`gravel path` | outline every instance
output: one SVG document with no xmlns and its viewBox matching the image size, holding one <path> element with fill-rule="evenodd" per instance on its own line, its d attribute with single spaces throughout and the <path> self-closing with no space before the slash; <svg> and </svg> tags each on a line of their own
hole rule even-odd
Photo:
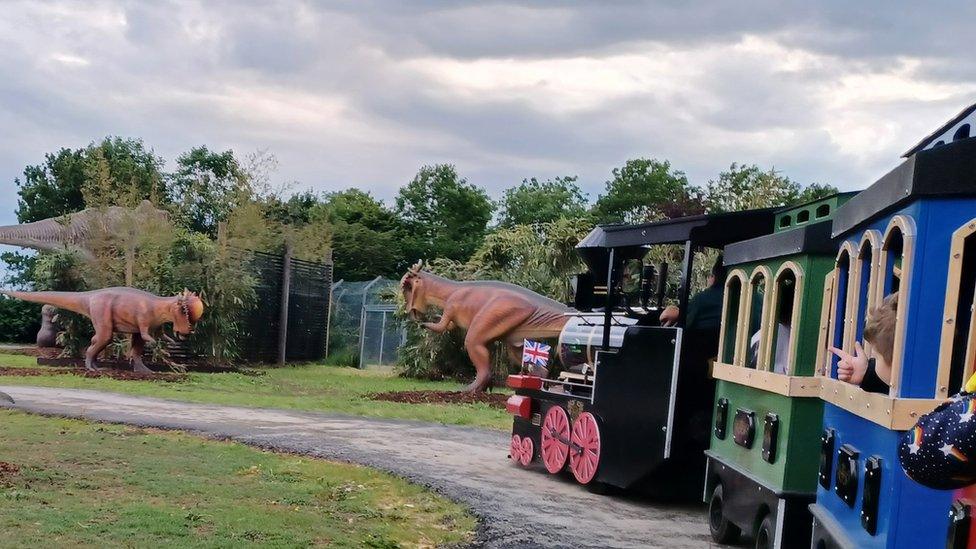
<svg viewBox="0 0 976 549">
<path fill-rule="evenodd" d="M 710 541 L 704 511 L 698 507 L 679 507 L 591 494 L 570 480 L 545 474 L 544 469 L 526 470 L 513 466 L 507 458 L 508 434 L 490 430 L 398 420 L 373 419 L 333 414 L 209 405 L 85 390 L 0 386 L 0 391 L 15 399 L 13 405 L 0 397 L 0 406 L 43 414 L 194 432 L 212 437 L 227 438 L 258 447 L 362 464 L 384 470 L 431 488 L 470 507 L 482 522 L 476 544 L 486 547 L 707 547 Z"/>
</svg>

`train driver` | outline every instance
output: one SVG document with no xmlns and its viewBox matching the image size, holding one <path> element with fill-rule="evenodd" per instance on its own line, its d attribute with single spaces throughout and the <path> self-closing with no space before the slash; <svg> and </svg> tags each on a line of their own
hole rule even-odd
<svg viewBox="0 0 976 549">
<path fill-rule="evenodd" d="M 689 300 L 686 324 L 686 329 L 713 332 L 717 335 L 720 328 L 725 282 L 727 271 L 723 263 L 723 257 L 721 253 L 717 258 L 708 277 L 708 287 L 698 293 Z M 680 310 L 677 306 L 669 305 L 660 315 L 659 319 L 662 326 L 674 326 L 677 322 L 680 315 Z"/>
</svg>

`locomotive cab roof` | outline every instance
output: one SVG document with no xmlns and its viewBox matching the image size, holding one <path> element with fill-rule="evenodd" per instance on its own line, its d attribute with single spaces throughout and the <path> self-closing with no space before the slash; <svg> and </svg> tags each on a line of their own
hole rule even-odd
<svg viewBox="0 0 976 549">
<path fill-rule="evenodd" d="M 610 249 L 680 243 L 691 241 L 694 245 L 721 248 L 730 243 L 770 233 L 773 228 L 774 217 L 779 208 L 766 208 L 736 212 L 705 214 L 632 225 L 621 224 L 599 225 L 578 243 L 577 249 L 599 248 Z"/>
</svg>

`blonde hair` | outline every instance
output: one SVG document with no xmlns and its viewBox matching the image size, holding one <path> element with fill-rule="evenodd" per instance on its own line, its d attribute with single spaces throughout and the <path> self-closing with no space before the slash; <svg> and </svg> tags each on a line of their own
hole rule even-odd
<svg viewBox="0 0 976 549">
<path fill-rule="evenodd" d="M 882 305 L 871 310 L 866 321 L 863 334 L 864 340 L 871 343 L 879 354 L 890 364 L 894 345 L 898 298 L 898 294 L 891 294 L 884 299 Z"/>
</svg>

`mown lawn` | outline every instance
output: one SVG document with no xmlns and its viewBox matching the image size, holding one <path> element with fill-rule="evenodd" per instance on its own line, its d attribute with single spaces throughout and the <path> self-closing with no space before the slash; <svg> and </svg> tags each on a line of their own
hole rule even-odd
<svg viewBox="0 0 976 549">
<path fill-rule="evenodd" d="M 86 378 L 70 375 L 37 376 L 33 377 L 0 376 L 0 385 L 20 385 L 96 389 L 122 393 L 218 404 L 336 412 L 375 417 L 412 419 L 450 424 L 480 426 L 505 430 L 511 428 L 511 418 L 504 410 L 494 409 L 485 404 L 411 404 L 372 400 L 367 394 L 391 391 L 434 390 L 458 390 L 463 387 L 458 383 L 412 380 L 378 372 L 317 364 L 264 369 L 261 376 L 236 373 L 207 374 L 191 373 L 187 382 L 169 383 L 142 381 L 125 381 L 103 378 Z M 0 353 L 0 367 L 36 367 L 36 359 L 28 356 Z"/>
<path fill-rule="evenodd" d="M 148 546 L 209 547 L 271 546 L 276 547 L 423 547 L 465 543 L 471 541 L 476 521 L 462 507 L 417 486 L 368 468 L 260 451 L 235 443 L 211 441 L 189 435 L 34 416 L 0 409 L 0 529 L 3 547 Z"/>
</svg>

